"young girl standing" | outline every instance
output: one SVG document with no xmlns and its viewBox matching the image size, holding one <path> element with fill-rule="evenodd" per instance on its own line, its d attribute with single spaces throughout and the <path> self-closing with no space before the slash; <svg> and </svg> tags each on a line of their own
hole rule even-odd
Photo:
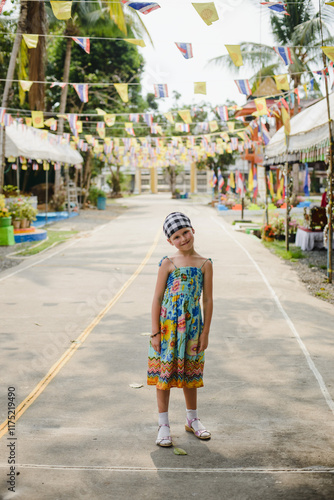
<svg viewBox="0 0 334 500">
<path fill-rule="evenodd" d="M 152 332 L 149 350 L 147 385 L 156 385 L 159 420 L 158 436 L 155 444 L 162 446 L 173 446 L 169 424 L 168 411 L 170 391 L 171 387 L 178 387 L 183 389 L 186 405 L 186 430 L 192 432 L 200 439 L 209 439 L 211 434 L 200 421 L 197 414 L 197 389 L 203 385 L 204 352 L 208 345 L 208 339 L 213 307 L 212 292 L 212 262 L 198 254 L 194 248 L 194 230 L 188 217 L 180 212 L 173 212 L 166 217 L 163 228 L 167 241 L 178 250 L 172 258 L 164 257 L 159 264 L 158 276 L 152 306 Z M 203 290 L 203 301 L 204 323 L 202 319 L 200 300 Z"/>
</svg>

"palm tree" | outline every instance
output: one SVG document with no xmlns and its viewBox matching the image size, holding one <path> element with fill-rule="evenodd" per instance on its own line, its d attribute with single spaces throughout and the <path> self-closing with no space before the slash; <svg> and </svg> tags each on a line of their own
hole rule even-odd
<svg viewBox="0 0 334 500">
<path fill-rule="evenodd" d="M 278 45 L 290 46 L 291 50 L 293 63 L 289 65 L 288 70 L 294 85 L 295 90 L 300 85 L 303 74 L 308 73 L 311 77 L 313 74 L 311 68 L 312 63 L 322 64 L 320 21 L 319 14 L 315 12 L 311 1 L 296 0 L 292 3 L 288 3 L 286 9 L 289 15 L 279 15 L 271 14 L 271 22 L 272 32 Z M 255 90 L 264 76 L 274 75 L 281 65 L 276 54 L 271 46 L 243 41 L 240 45 L 244 63 L 249 65 L 253 69 L 259 70 L 254 76 L 255 80 L 254 86 Z M 323 10 L 322 21 L 323 30 L 326 38 L 323 43 L 332 43 L 334 39 L 331 35 L 332 31 L 328 24 L 333 18 L 333 9 L 329 7 Z M 236 69 L 230 57 L 225 55 L 212 59 L 208 62 Z"/>
</svg>

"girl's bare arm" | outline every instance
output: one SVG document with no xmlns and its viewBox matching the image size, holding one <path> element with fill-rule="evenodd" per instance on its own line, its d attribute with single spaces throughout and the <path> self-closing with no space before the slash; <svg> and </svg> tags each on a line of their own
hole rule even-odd
<svg viewBox="0 0 334 500">
<path fill-rule="evenodd" d="M 213 270 L 211 261 L 207 261 L 204 266 L 203 287 L 203 313 L 204 319 L 202 332 L 200 336 L 199 341 L 198 352 L 202 352 L 207 348 L 208 344 L 208 339 L 213 310 L 213 296 L 212 292 L 213 286 Z"/>
<path fill-rule="evenodd" d="M 163 298 L 165 290 L 167 280 L 170 270 L 170 263 L 166 258 L 162 263 L 159 269 L 157 279 L 156 286 L 153 298 L 152 305 L 151 313 L 152 323 L 152 335 L 160 331 L 160 317 L 161 305 Z M 151 344 L 155 351 L 160 352 L 161 335 L 159 334 L 152 338 L 151 339 Z"/>
</svg>

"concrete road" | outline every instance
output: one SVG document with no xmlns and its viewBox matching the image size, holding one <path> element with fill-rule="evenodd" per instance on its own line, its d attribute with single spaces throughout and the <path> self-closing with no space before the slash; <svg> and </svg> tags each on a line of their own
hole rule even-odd
<svg viewBox="0 0 334 500">
<path fill-rule="evenodd" d="M 301 500 L 334 499 L 334 434 L 333 307 L 308 295 L 291 268 L 272 254 L 254 237 L 236 232 L 210 206 L 189 200 L 171 201 L 167 195 L 146 195 L 127 200 L 129 211 L 95 231 L 31 259 L 0 275 L 1 311 L 1 364 L 0 499 L 36 500 L 195 498 L 238 500 L 268 499 Z M 199 390 L 199 412 L 202 420 L 212 433 L 211 441 L 202 442 L 184 430 L 185 411 L 182 391 L 172 389 L 170 414 L 174 445 L 187 451 L 187 456 L 176 456 L 171 449 L 156 447 L 157 417 L 154 388 L 146 386 L 147 338 L 144 334 L 150 331 L 150 309 L 159 259 L 174 252 L 160 232 L 164 216 L 172 210 L 182 210 L 190 216 L 196 231 L 195 242 L 199 253 L 214 260 L 214 316 L 206 358 L 204 388 Z M 15 428 L 11 425 L 12 436 L 6 433 L 5 422 L 15 401 L 17 411 Z M 8 387 L 15 388 L 15 400 L 8 396 Z M 10 479 L 14 484 L 15 492 L 8 491 Z M 129 384 L 143 384 L 142 388 L 132 388 Z"/>
</svg>

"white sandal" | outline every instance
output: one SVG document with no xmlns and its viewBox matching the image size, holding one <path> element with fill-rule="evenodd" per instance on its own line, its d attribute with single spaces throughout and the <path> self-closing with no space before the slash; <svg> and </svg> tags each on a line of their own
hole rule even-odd
<svg viewBox="0 0 334 500">
<path fill-rule="evenodd" d="M 159 432 L 162 426 L 163 428 L 164 426 L 169 428 L 171 427 L 167 424 L 160 424 L 158 430 L 158 437 L 156 441 L 156 444 L 162 447 L 169 447 L 173 445 L 171 435 L 160 438 L 159 437 Z"/>
<path fill-rule="evenodd" d="M 194 421 L 198 421 L 201 419 L 197 418 L 189 419 L 187 417 L 187 422 L 185 426 L 185 430 L 189 432 L 193 432 L 197 438 L 205 440 L 211 438 L 211 432 L 204 428 L 196 431 L 195 430 L 192 426 L 192 425 Z"/>
</svg>

